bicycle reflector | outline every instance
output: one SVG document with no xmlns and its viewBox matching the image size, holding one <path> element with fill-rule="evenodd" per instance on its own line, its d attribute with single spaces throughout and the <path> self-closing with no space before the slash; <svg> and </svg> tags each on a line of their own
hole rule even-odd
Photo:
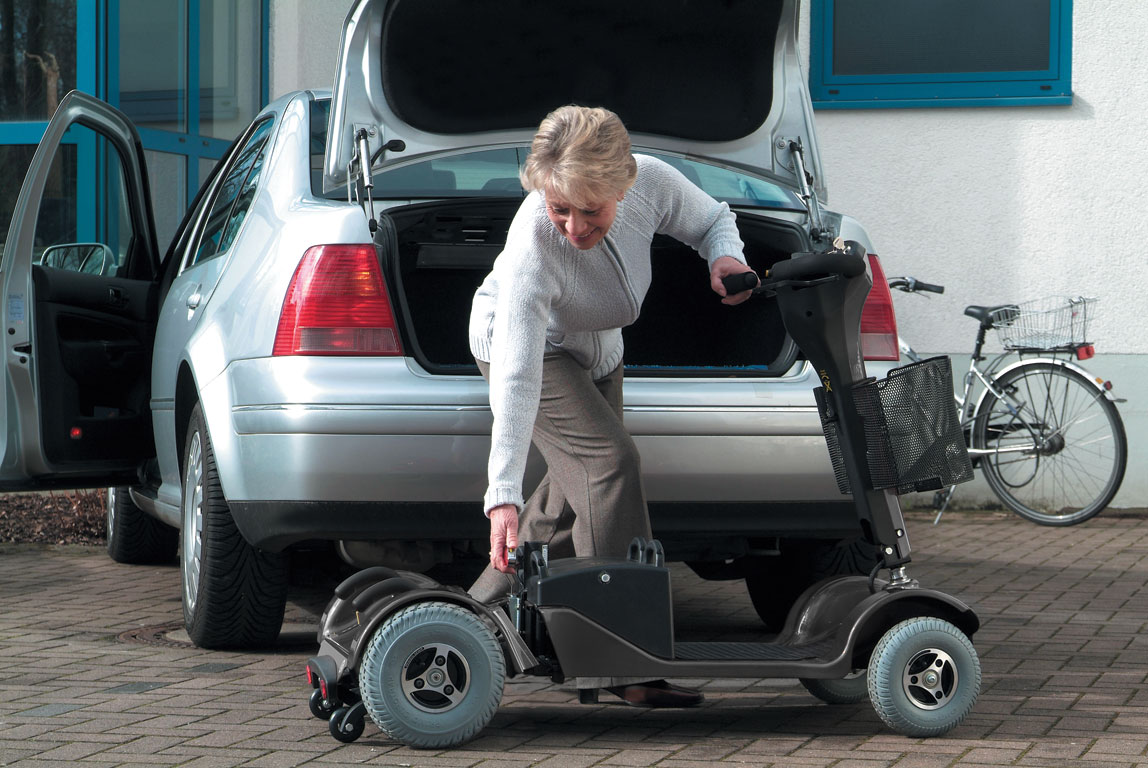
<svg viewBox="0 0 1148 768">
<path fill-rule="evenodd" d="M 308 249 L 301 260 L 286 295 L 280 317 L 273 352 L 275 356 L 294 355 L 402 356 L 402 347 L 376 253 L 373 244 L 356 245 L 322 245 Z"/>
<path fill-rule="evenodd" d="M 1095 350 L 1094 345 L 1089 344 L 1087 345 L 1078 346 L 1075 350 L 1075 354 L 1078 360 L 1084 361 L 1092 358 L 1095 354 Z"/>
<path fill-rule="evenodd" d="M 891 291 L 879 259 L 874 253 L 868 254 L 871 269 L 873 284 L 862 311 L 861 320 L 861 344 L 863 356 L 866 360 L 898 361 L 899 357 L 898 335 Z"/>
</svg>

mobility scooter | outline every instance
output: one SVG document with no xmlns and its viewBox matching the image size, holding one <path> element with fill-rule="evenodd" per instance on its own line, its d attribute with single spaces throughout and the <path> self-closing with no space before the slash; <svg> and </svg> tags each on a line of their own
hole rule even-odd
<svg viewBox="0 0 1148 768">
<path fill-rule="evenodd" d="M 545 546 L 524 542 L 515 553 L 519 589 L 491 606 L 474 601 L 459 587 L 442 585 L 426 576 L 379 567 L 364 569 L 340 583 L 320 622 L 318 654 L 307 661 L 311 714 L 328 721 L 331 735 L 346 743 L 363 734 L 367 715 L 388 736 L 412 747 L 443 748 L 474 739 L 498 709 L 506 677 L 541 676 L 560 682 L 574 676 L 797 678 L 816 696 L 829 703 L 857 703 L 867 696 L 881 719 L 894 731 L 913 737 L 941 736 L 963 721 L 980 693 L 980 661 L 969 639 L 980 625 L 976 614 L 957 598 L 923 587 L 906 573 L 911 548 L 896 493 L 939 488 L 972 478 L 972 470 L 952 403 L 952 378 L 946 357 L 896 369 L 880 382 L 866 377 L 860 347 L 860 314 L 871 283 L 862 246 L 839 241 L 825 251 L 796 254 L 774 265 L 761 282 L 750 272 L 747 285 L 727 278 L 729 293 L 750 289 L 776 296 L 786 328 L 820 376 L 816 399 L 840 491 L 852 494 L 862 533 L 875 549 L 879 561 L 871 574 L 833 577 L 810 586 L 792 605 L 784 628 L 772 642 L 679 642 L 674 639 L 670 575 L 660 543 L 635 539 L 626 558 L 581 557 L 549 560 Z"/>
</svg>

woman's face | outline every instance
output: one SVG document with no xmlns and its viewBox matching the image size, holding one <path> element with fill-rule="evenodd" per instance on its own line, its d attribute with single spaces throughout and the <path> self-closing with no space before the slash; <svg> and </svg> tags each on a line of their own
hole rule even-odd
<svg viewBox="0 0 1148 768">
<path fill-rule="evenodd" d="M 579 250 L 587 250 L 598 244 L 608 231 L 616 216 L 618 203 L 623 198 L 624 192 L 602 200 L 593 200 L 588 202 L 588 207 L 578 207 L 548 189 L 546 196 L 546 209 L 548 217 L 559 232 Z"/>
</svg>

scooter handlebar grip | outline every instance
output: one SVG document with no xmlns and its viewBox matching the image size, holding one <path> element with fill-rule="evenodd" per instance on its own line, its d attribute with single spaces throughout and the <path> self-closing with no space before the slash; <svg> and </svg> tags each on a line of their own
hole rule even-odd
<svg viewBox="0 0 1148 768">
<path fill-rule="evenodd" d="M 759 284 L 759 280 L 756 274 L 751 271 L 726 276 L 722 278 L 722 283 L 727 293 L 727 296 L 732 296 L 739 293 L 756 288 Z"/>
</svg>

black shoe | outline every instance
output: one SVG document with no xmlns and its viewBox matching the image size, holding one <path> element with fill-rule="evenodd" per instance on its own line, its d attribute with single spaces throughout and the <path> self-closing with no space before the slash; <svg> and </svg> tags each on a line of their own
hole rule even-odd
<svg viewBox="0 0 1148 768">
<path fill-rule="evenodd" d="M 683 708 L 699 706 L 704 700 L 704 695 L 698 691 L 673 685 L 664 680 L 656 680 L 647 682 L 606 688 L 610 693 L 618 696 L 631 705 L 652 708 Z"/>
</svg>

